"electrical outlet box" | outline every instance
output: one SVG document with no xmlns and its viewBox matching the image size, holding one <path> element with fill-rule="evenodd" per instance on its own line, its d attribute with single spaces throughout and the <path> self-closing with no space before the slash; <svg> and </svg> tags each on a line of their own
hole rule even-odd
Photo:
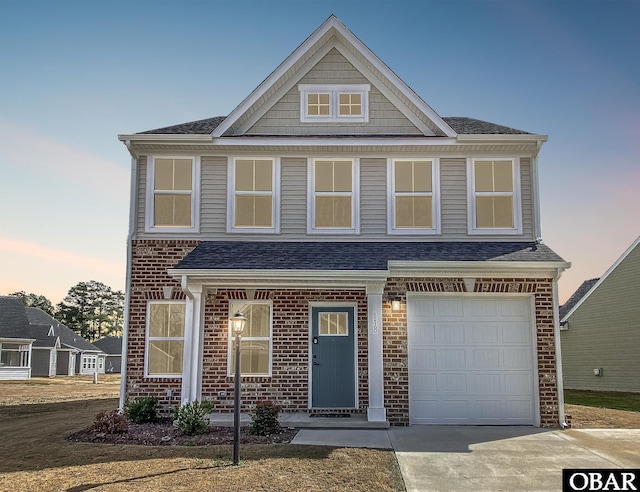
<svg viewBox="0 0 640 492">
<path fill-rule="evenodd" d="M 227 392 L 225 391 L 219 391 L 218 393 L 218 397 L 225 397 L 227 396 Z"/>
<path fill-rule="evenodd" d="M 167 397 L 170 398 L 173 396 L 173 391 L 170 389 L 169 388 L 166 392 Z"/>
<path fill-rule="evenodd" d="M 595 376 L 603 376 L 603 368 L 594 368 L 594 370 L 593 371 Z"/>
</svg>

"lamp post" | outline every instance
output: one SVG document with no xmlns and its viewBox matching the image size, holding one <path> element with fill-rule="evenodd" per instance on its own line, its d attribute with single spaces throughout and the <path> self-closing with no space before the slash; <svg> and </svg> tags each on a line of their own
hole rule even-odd
<svg viewBox="0 0 640 492">
<path fill-rule="evenodd" d="M 234 436 L 233 459 L 233 464 L 236 465 L 239 463 L 239 451 L 240 429 L 240 389 L 241 371 L 240 367 L 241 345 L 241 335 L 246 323 L 247 319 L 241 312 L 237 312 L 231 319 L 232 330 L 235 336 L 235 351 L 234 394 Z"/>
</svg>

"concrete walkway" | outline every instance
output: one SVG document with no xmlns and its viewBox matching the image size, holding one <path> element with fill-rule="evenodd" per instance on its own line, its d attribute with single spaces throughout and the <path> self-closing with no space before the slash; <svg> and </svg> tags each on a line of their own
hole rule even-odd
<svg viewBox="0 0 640 492">
<path fill-rule="evenodd" d="M 562 491 L 562 469 L 567 468 L 640 468 L 640 430 L 548 430 L 529 427 L 419 426 L 406 427 L 393 427 L 386 430 L 360 430 L 302 429 L 291 443 L 343 447 L 360 447 L 394 449 L 407 491 L 508 491 Z"/>
</svg>

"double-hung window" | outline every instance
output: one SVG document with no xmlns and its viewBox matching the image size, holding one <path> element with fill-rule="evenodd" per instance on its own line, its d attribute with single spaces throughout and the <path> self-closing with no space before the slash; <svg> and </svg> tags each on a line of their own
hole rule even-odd
<svg viewBox="0 0 640 492">
<path fill-rule="evenodd" d="M 185 302 L 150 301 L 147 310 L 147 331 L 145 356 L 145 375 L 149 377 L 181 377 L 183 368 L 184 335 L 185 325 Z"/>
<path fill-rule="evenodd" d="M 436 234 L 440 232 L 439 195 L 439 159 L 395 159 L 389 161 L 388 170 L 388 188 L 393 193 L 388 201 L 389 207 L 389 222 L 388 233 L 393 234 Z"/>
<path fill-rule="evenodd" d="M 469 214 L 468 221 L 470 234 L 518 234 L 522 233 L 520 198 L 520 174 L 519 159 L 469 159 L 467 168 L 469 197 Z"/>
<path fill-rule="evenodd" d="M 241 375 L 256 376 L 271 376 L 271 351 L 272 329 L 271 303 L 267 301 L 243 301 L 230 303 L 230 316 L 240 311 L 248 320 L 241 335 L 241 348 L 240 365 Z M 232 377 L 235 373 L 235 335 L 229 322 L 228 369 L 228 375 Z"/>
<path fill-rule="evenodd" d="M 308 233 L 359 233 L 359 196 L 358 192 L 359 186 L 359 167 L 357 159 L 312 159 L 309 163 L 308 175 L 309 179 L 310 201 L 308 208 Z"/>
<path fill-rule="evenodd" d="M 151 232 L 197 232 L 199 212 L 198 208 L 199 178 L 199 159 L 192 157 L 179 157 L 149 156 L 147 162 L 147 198 L 146 231 Z"/>
<path fill-rule="evenodd" d="M 298 87 L 300 95 L 300 114 L 301 122 L 309 123 L 316 122 L 333 122 L 342 123 L 369 122 L 369 98 L 370 84 L 351 84 L 339 85 L 317 84 L 300 84 Z"/>
<path fill-rule="evenodd" d="M 279 228 L 279 160 L 271 158 L 232 158 L 229 162 L 228 232 L 277 233 Z"/>
</svg>

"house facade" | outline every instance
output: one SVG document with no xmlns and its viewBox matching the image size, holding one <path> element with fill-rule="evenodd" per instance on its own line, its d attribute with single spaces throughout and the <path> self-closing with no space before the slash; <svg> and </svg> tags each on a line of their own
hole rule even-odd
<svg viewBox="0 0 640 492">
<path fill-rule="evenodd" d="M 606 391 L 640 392 L 640 360 L 637 355 L 640 348 L 640 236 L 618 259 L 601 278 L 586 281 L 561 309 L 561 336 L 564 382 L 565 388 L 585 390 Z"/>
<path fill-rule="evenodd" d="M 121 402 L 139 396 L 156 395 L 165 409 L 174 401 L 212 400 L 216 412 L 233 411 L 234 351 L 229 320 L 239 310 L 249 319 L 242 337 L 241 367 L 243 411 L 262 399 L 274 400 L 287 412 L 365 413 L 370 421 L 387 421 L 391 424 L 504 424 L 556 426 L 563 422 L 557 317 L 557 279 L 568 264 L 540 241 L 537 155 L 547 137 L 469 118 L 441 118 L 336 18 L 332 15 L 229 115 L 119 137 L 132 156 L 132 184 Z"/>
</svg>

